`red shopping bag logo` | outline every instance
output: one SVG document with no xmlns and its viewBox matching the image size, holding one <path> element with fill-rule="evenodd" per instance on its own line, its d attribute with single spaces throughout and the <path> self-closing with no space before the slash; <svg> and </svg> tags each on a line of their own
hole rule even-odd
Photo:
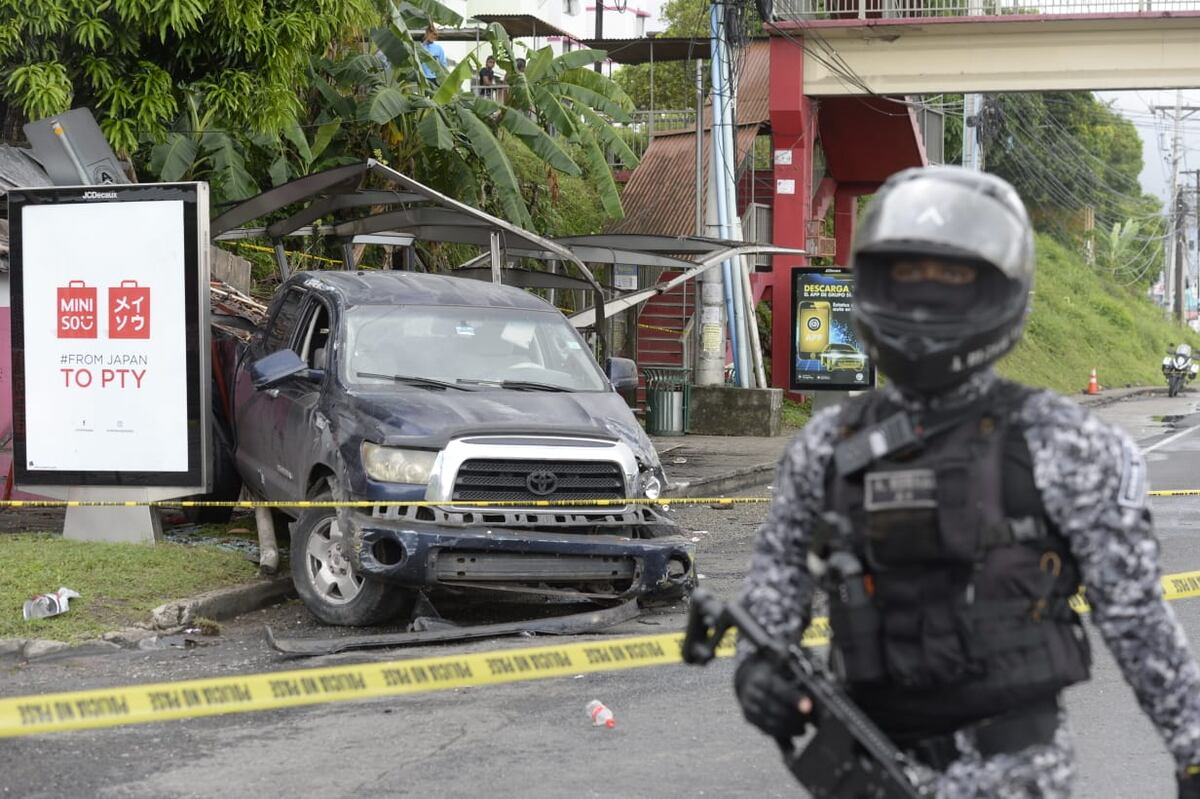
<svg viewBox="0 0 1200 799">
<path fill-rule="evenodd" d="M 136 280 L 123 280 L 118 288 L 108 288 L 109 324 L 109 339 L 148 339 L 150 335 L 150 287 L 139 287 Z"/>
<path fill-rule="evenodd" d="M 58 320 L 57 331 L 57 338 L 97 338 L 97 288 L 89 287 L 81 280 L 71 280 L 66 287 L 58 287 L 57 292 Z"/>
</svg>

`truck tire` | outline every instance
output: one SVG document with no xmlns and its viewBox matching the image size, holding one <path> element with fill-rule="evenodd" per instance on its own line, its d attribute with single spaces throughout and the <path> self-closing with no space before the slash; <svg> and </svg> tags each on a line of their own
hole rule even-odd
<svg viewBox="0 0 1200 799">
<path fill-rule="evenodd" d="M 340 530 L 335 510 L 330 508 L 306 509 L 291 526 L 290 561 L 293 581 L 298 594 L 310 612 L 318 619 L 327 624 L 342 626 L 370 626 L 390 620 L 410 611 L 415 597 L 415 592 L 379 581 L 361 577 L 355 573 L 343 549 L 349 543 Z M 339 494 L 328 480 L 311 493 L 308 499 L 328 501 Z"/>
<path fill-rule="evenodd" d="M 237 471 L 232 452 L 218 424 L 214 423 L 213 448 L 213 489 L 210 493 L 185 498 L 194 500 L 234 502 L 240 498 L 242 487 L 242 480 Z M 232 507 L 205 508 L 193 508 L 183 508 L 184 517 L 192 524 L 224 524 L 229 522 L 233 513 Z"/>
</svg>

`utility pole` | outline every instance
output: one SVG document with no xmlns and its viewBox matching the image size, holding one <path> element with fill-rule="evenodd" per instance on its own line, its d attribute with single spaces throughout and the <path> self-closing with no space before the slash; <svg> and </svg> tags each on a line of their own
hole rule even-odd
<svg viewBox="0 0 1200 799">
<path fill-rule="evenodd" d="M 1179 265 L 1182 259 L 1179 240 L 1182 229 L 1182 223 L 1178 216 L 1183 208 L 1179 183 L 1180 169 L 1183 153 L 1181 124 L 1194 113 L 1200 112 L 1200 106 L 1182 105 L 1182 91 L 1177 90 L 1172 113 L 1172 131 L 1170 209 L 1172 215 L 1163 271 L 1166 306 L 1169 314 L 1177 313 L 1182 321 L 1186 314 L 1181 309 L 1187 305 L 1182 298 L 1185 288 L 1182 270 Z M 1166 112 L 1167 108 L 1159 106 L 1150 106 L 1153 113 Z"/>
<path fill-rule="evenodd" d="M 1184 270 L 1186 241 L 1184 237 L 1184 220 L 1186 213 L 1186 207 L 1181 186 L 1175 197 L 1175 205 L 1173 238 L 1174 244 L 1174 275 L 1173 282 L 1176 288 L 1172 310 L 1178 321 L 1182 324 L 1186 324 L 1186 283 Z"/>
<path fill-rule="evenodd" d="M 1177 210 L 1179 218 L 1179 237 L 1178 248 L 1181 252 L 1180 281 L 1181 292 L 1184 297 L 1180 304 L 1182 311 L 1180 318 L 1186 325 L 1187 317 L 1186 284 L 1191 276 L 1188 273 L 1188 243 L 1184 225 L 1184 220 L 1188 214 L 1187 203 L 1185 199 L 1182 185 L 1180 189 L 1179 206 Z M 1183 175 L 1193 175 L 1195 182 L 1195 191 L 1192 202 L 1192 211 L 1194 215 L 1197 246 L 1200 247 L 1200 169 L 1181 171 Z M 1200 307 L 1200 274 L 1190 281 L 1192 286 L 1192 296 L 1197 297 L 1197 307 Z"/>
<path fill-rule="evenodd" d="M 1176 294 L 1181 293 L 1182 285 L 1176 283 L 1176 273 L 1173 268 L 1178 260 L 1179 204 L 1179 189 L 1178 184 L 1181 154 L 1181 118 L 1182 92 L 1177 88 L 1176 92 L 1173 119 L 1172 150 L 1172 167 L 1170 197 L 1172 212 L 1172 224 L 1167 255 L 1166 273 L 1168 309 L 1175 309 Z"/>
<path fill-rule="evenodd" d="M 595 23 L 595 38 L 598 42 L 603 40 L 603 22 L 604 0 L 596 0 L 594 15 Z M 594 63 L 594 70 L 598 73 L 602 72 L 602 62 L 598 61 Z"/>
</svg>

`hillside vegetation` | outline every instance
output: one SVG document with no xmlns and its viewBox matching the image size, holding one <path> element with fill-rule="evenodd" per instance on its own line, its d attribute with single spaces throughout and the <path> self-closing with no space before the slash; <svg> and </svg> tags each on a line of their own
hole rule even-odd
<svg viewBox="0 0 1200 799">
<path fill-rule="evenodd" d="M 1023 342 L 999 364 L 999 371 L 1006 377 L 1068 393 L 1079 393 L 1087 384 L 1091 368 L 1097 369 L 1099 382 L 1104 388 L 1131 385 L 1166 385 L 1159 368 L 1168 343 L 1185 341 L 1200 349 L 1200 336 L 1163 318 L 1162 310 L 1144 297 L 1140 289 L 1126 288 L 1088 266 L 1082 259 L 1049 236 L 1040 234 L 1037 241 L 1038 261 L 1030 314 Z"/>
</svg>

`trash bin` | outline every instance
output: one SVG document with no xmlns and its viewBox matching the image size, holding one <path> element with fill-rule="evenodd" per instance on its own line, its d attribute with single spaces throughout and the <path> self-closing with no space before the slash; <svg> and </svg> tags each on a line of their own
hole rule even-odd
<svg viewBox="0 0 1200 799">
<path fill-rule="evenodd" d="M 686 433 L 688 420 L 690 369 L 675 367 L 643 367 L 646 383 L 647 413 L 646 431 L 652 435 L 682 435 Z"/>
</svg>

